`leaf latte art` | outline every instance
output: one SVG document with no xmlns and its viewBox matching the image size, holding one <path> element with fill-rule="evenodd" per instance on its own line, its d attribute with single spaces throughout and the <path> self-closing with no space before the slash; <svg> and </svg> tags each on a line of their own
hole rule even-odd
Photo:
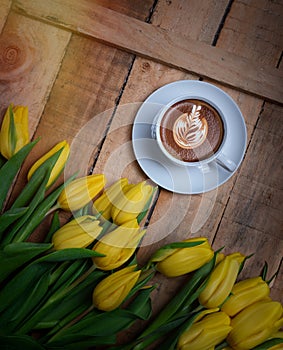
<svg viewBox="0 0 283 350">
<path fill-rule="evenodd" d="M 200 111 L 202 106 L 193 105 L 192 111 L 189 114 L 187 113 L 182 114 L 175 122 L 173 128 L 173 136 L 175 141 L 180 147 L 188 149 L 192 149 L 197 147 L 201 145 L 205 141 L 207 134 L 208 130 L 208 126 L 207 122 L 205 118 L 200 118 Z"/>
</svg>

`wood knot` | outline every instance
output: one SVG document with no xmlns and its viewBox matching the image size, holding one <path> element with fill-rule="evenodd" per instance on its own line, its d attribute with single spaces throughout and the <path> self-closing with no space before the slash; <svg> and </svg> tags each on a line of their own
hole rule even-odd
<svg viewBox="0 0 283 350">
<path fill-rule="evenodd" d="M 0 80 L 13 80 L 26 72 L 31 66 L 33 60 L 33 56 L 32 51 L 24 38 L 22 38 L 17 35 L 13 33 L 3 33 L 0 38 Z"/>
<path fill-rule="evenodd" d="M 148 62 L 144 62 L 142 65 L 142 71 L 145 72 L 149 71 L 150 69 L 150 63 Z"/>
</svg>

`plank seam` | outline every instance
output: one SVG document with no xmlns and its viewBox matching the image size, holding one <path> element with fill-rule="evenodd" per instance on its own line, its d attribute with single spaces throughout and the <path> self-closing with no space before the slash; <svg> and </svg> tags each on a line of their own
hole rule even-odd
<svg viewBox="0 0 283 350">
<path fill-rule="evenodd" d="M 230 0 L 226 7 L 225 11 L 222 18 L 215 35 L 213 40 L 212 42 L 212 46 L 216 46 L 217 43 L 222 30 L 225 24 L 226 18 L 227 18 L 229 14 L 234 1 L 235 0 Z"/>
</svg>

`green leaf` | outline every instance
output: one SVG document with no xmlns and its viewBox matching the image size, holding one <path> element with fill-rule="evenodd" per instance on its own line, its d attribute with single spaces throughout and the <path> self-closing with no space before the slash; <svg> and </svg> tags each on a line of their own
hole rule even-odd
<svg viewBox="0 0 283 350">
<path fill-rule="evenodd" d="M 16 148 L 17 140 L 16 129 L 14 117 L 14 113 L 12 107 L 12 105 L 9 105 L 9 115 L 10 119 L 9 128 L 9 136 L 8 136 L 11 149 L 11 153 L 14 154 Z"/>
<path fill-rule="evenodd" d="M 31 260 L 35 257 L 49 250 L 53 246 L 50 244 L 37 243 L 25 242 L 21 242 L 19 243 L 13 243 L 5 246 L 3 250 L 0 250 L 0 258 L 1 262 L 0 267 L 0 282 L 2 282 L 12 273 L 20 267 Z"/>
<path fill-rule="evenodd" d="M 85 336 L 94 336 L 107 337 L 111 335 L 119 332 L 128 327 L 132 322 L 136 320 L 132 313 L 122 309 L 117 309 L 107 312 L 102 312 L 98 314 L 93 312 L 89 314 L 74 325 L 68 328 L 61 333 L 60 334 L 60 339 L 63 335 L 70 334 L 77 334 Z"/>
<path fill-rule="evenodd" d="M 89 286 L 94 286 L 99 279 L 105 274 L 99 271 L 93 271 L 93 273 L 89 274 L 86 279 L 82 281 L 77 285 L 72 285 L 60 291 L 60 293 L 53 294 L 52 296 L 48 298 L 44 305 L 42 305 L 40 309 L 35 312 L 24 325 L 17 330 L 17 334 L 25 334 L 33 329 L 37 324 L 42 319 L 51 311 L 59 305 L 65 302 L 63 301 L 70 296 L 80 292 Z"/>
<path fill-rule="evenodd" d="M 139 318 L 145 320 L 149 319 L 152 313 L 152 310 L 150 296 L 151 292 L 155 289 L 155 286 L 152 287 L 140 290 L 138 294 L 126 309 L 134 315 Z"/>
<path fill-rule="evenodd" d="M 275 338 L 268 340 L 261 344 L 253 348 L 252 350 L 267 350 L 271 348 L 271 347 L 279 344 L 283 344 L 283 339 L 281 338 Z"/>
<path fill-rule="evenodd" d="M 35 229 L 42 221 L 49 210 L 55 202 L 59 196 L 65 186 L 66 186 L 67 182 L 60 186 L 47 196 L 42 202 L 38 203 L 36 208 L 34 208 L 33 212 L 30 213 L 30 217 L 28 221 L 25 224 L 17 233 L 13 239 L 13 242 L 16 242 L 25 241 Z"/>
<path fill-rule="evenodd" d="M 45 238 L 44 242 L 51 242 L 53 234 L 60 228 L 60 221 L 58 212 L 55 212 L 53 216 L 53 217 L 49 231 Z"/>
<path fill-rule="evenodd" d="M 1 153 L 0 154 L 0 169 L 1 169 L 3 165 L 7 162 L 6 158 L 3 157 Z"/>
<path fill-rule="evenodd" d="M 68 334 L 70 335 L 63 336 L 59 339 L 55 341 L 45 344 L 46 349 L 57 349 L 76 350 L 80 349 L 80 350 L 92 348 L 98 346 L 115 344 L 117 340 L 115 334 L 110 334 L 106 337 L 94 336 L 83 336 L 79 334 Z"/>
<path fill-rule="evenodd" d="M 28 236 L 39 224 L 43 219 L 46 213 L 54 202 L 56 198 L 54 200 L 48 208 L 45 213 L 39 212 L 39 207 L 42 210 L 43 203 L 52 197 L 52 193 L 44 200 L 45 193 L 46 189 L 46 185 L 49 179 L 52 168 L 55 164 L 60 154 L 61 150 L 60 150 L 51 157 L 44 162 L 39 169 L 41 168 L 41 171 L 39 173 L 41 181 L 40 183 L 38 178 L 35 179 L 37 180 L 32 188 L 28 183 L 26 187 L 30 192 L 23 190 L 23 195 L 20 194 L 20 200 L 19 197 L 13 205 L 13 208 L 28 202 L 29 206 L 28 212 L 21 218 L 17 221 L 13 227 L 9 230 L 9 234 L 3 239 L 2 245 L 8 244 L 13 241 L 24 241 Z M 36 191 L 33 196 L 31 201 L 29 202 L 30 193 L 34 192 L 36 188 Z"/>
<path fill-rule="evenodd" d="M 21 307 L 14 314 L 11 320 L 13 327 L 14 331 L 16 331 L 21 322 L 24 321 L 28 317 L 41 301 L 43 297 L 44 297 L 48 290 L 49 283 L 50 277 L 50 271 L 46 271 L 48 272 L 43 273 L 29 291 L 24 303 L 22 303 Z"/>
<path fill-rule="evenodd" d="M 31 350 L 44 350 L 44 349 L 36 340 L 29 336 L 3 336 L 5 335 L 1 336 L 0 337 L 1 350 L 17 350 L 22 349 L 22 350 L 26 349 Z"/>
<path fill-rule="evenodd" d="M 0 291 L 0 312 L 10 307 L 10 305 L 14 303 L 15 300 L 18 300 L 27 294 L 36 283 L 42 274 L 43 274 L 51 267 L 45 264 L 30 264 L 22 270 L 7 283 L 3 287 Z"/>
<path fill-rule="evenodd" d="M 55 318 L 56 320 L 56 325 L 53 325 L 51 330 L 40 339 L 40 342 L 43 344 L 49 341 L 54 334 L 55 334 L 61 329 L 67 325 L 72 321 L 80 316 L 89 306 L 85 304 L 87 304 L 85 298 L 84 301 L 76 308 L 70 309 L 70 310 L 66 315 L 61 317 L 59 321 L 59 317 L 55 317 L 47 315 L 47 317 L 42 319 L 35 325 L 34 329 L 44 329 L 49 328 L 47 323 L 54 323 Z M 51 312 L 55 311 L 53 309 Z"/>
<path fill-rule="evenodd" d="M 214 258 L 209 262 L 194 272 L 194 273 L 187 283 L 184 286 L 170 301 L 157 316 L 153 321 L 144 331 L 139 338 L 142 338 L 154 332 L 166 323 L 173 320 L 179 316 L 178 312 L 184 313 L 184 308 L 188 309 L 192 302 L 196 299 L 200 292 L 199 288 L 200 288 L 205 280 L 212 270 L 215 264 L 216 254 L 215 254 Z"/>
<path fill-rule="evenodd" d="M 128 295 L 126 299 L 126 300 L 130 298 L 138 291 L 146 285 L 151 279 L 154 276 L 155 272 L 154 270 L 149 270 L 147 271 L 143 271 L 140 276 L 137 282 Z"/>
<path fill-rule="evenodd" d="M 36 140 L 26 145 L 21 149 L 6 162 L 0 169 L 0 184 L 1 182 L 0 191 L 0 211 L 2 210 L 6 197 L 11 186 L 18 172 L 21 167 L 23 162 L 34 146 L 38 141 L 39 140 Z"/>
<path fill-rule="evenodd" d="M 169 327 L 162 330 L 161 331 L 164 336 L 164 341 L 155 349 L 157 350 L 161 350 L 165 349 L 170 350 L 175 350 L 177 346 L 178 340 L 182 333 L 188 329 L 190 328 L 190 327 L 193 323 L 195 319 L 200 313 L 201 311 L 197 313 L 196 313 L 191 316 L 187 315 L 187 321 L 186 319 L 182 320 L 182 319 L 178 320 L 177 327 L 176 326 L 176 322 L 174 326 L 174 323 L 172 329 L 175 329 L 169 333 L 170 329 Z M 170 326 L 170 324 L 167 325 Z"/>
<path fill-rule="evenodd" d="M 59 268 L 55 270 L 52 274 L 51 279 L 52 277 L 52 285 L 50 285 L 49 292 L 50 294 L 54 294 L 59 292 L 62 288 L 66 288 L 67 287 L 83 274 L 86 270 L 88 266 L 88 261 L 85 259 L 77 259 L 79 260 L 71 261 L 72 262 L 67 261 L 60 264 Z"/>
<path fill-rule="evenodd" d="M 51 170 L 59 156 L 55 154 L 53 159 L 52 157 L 47 160 L 37 169 L 35 171 L 32 176 L 23 189 L 12 204 L 11 208 L 16 208 L 26 206 L 28 206 L 31 200 L 33 200 L 35 196 L 39 191 L 44 193 L 46 189 L 46 185 L 50 176 Z"/>
<path fill-rule="evenodd" d="M 61 250 L 55 251 L 41 258 L 40 261 L 51 262 L 58 262 L 68 260 L 84 259 L 89 258 L 100 256 L 101 257 L 106 255 L 96 252 L 96 251 L 84 248 L 67 248 Z"/>
<path fill-rule="evenodd" d="M 2 235 L 2 234 L 6 229 L 9 226 L 19 218 L 24 215 L 28 211 L 28 207 L 24 207 L 20 208 L 16 208 L 14 209 L 12 208 L 8 210 L 1 215 L 0 216 L 0 239 Z"/>
<path fill-rule="evenodd" d="M 90 307 L 92 303 L 92 297 L 93 289 L 92 285 L 86 286 L 78 292 L 75 291 L 66 295 L 62 303 L 58 303 L 56 307 L 53 308 L 47 313 L 40 319 L 39 323 L 34 326 L 34 329 L 43 328 L 40 324 L 44 323 L 48 324 L 50 322 L 58 324 L 60 323 L 62 327 L 62 322 L 66 317 L 67 319 L 63 324 L 64 325 L 68 323 L 78 316 Z"/>
</svg>

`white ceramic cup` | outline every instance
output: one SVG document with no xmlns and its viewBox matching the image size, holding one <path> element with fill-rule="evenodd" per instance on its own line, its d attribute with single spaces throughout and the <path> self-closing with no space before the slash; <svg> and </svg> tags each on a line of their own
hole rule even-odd
<svg viewBox="0 0 283 350">
<path fill-rule="evenodd" d="M 205 98 L 200 97 L 191 95 L 184 95 L 172 100 L 168 104 L 163 107 L 154 119 L 153 123 L 151 128 L 152 138 L 156 139 L 158 146 L 161 151 L 166 157 L 168 159 L 175 164 L 188 167 L 200 167 L 204 171 L 209 168 L 209 163 L 215 162 L 227 171 L 232 172 L 236 169 L 236 164 L 224 154 L 223 150 L 224 146 L 227 141 L 227 120 L 225 116 L 213 102 Z M 222 121 L 223 125 L 223 137 L 221 143 L 216 152 L 204 159 L 197 161 L 184 161 L 175 157 L 170 153 L 166 149 L 163 144 L 160 134 L 160 130 L 161 122 L 165 114 L 175 103 L 183 101 L 184 100 L 199 100 L 205 102 L 216 110 Z"/>
</svg>

